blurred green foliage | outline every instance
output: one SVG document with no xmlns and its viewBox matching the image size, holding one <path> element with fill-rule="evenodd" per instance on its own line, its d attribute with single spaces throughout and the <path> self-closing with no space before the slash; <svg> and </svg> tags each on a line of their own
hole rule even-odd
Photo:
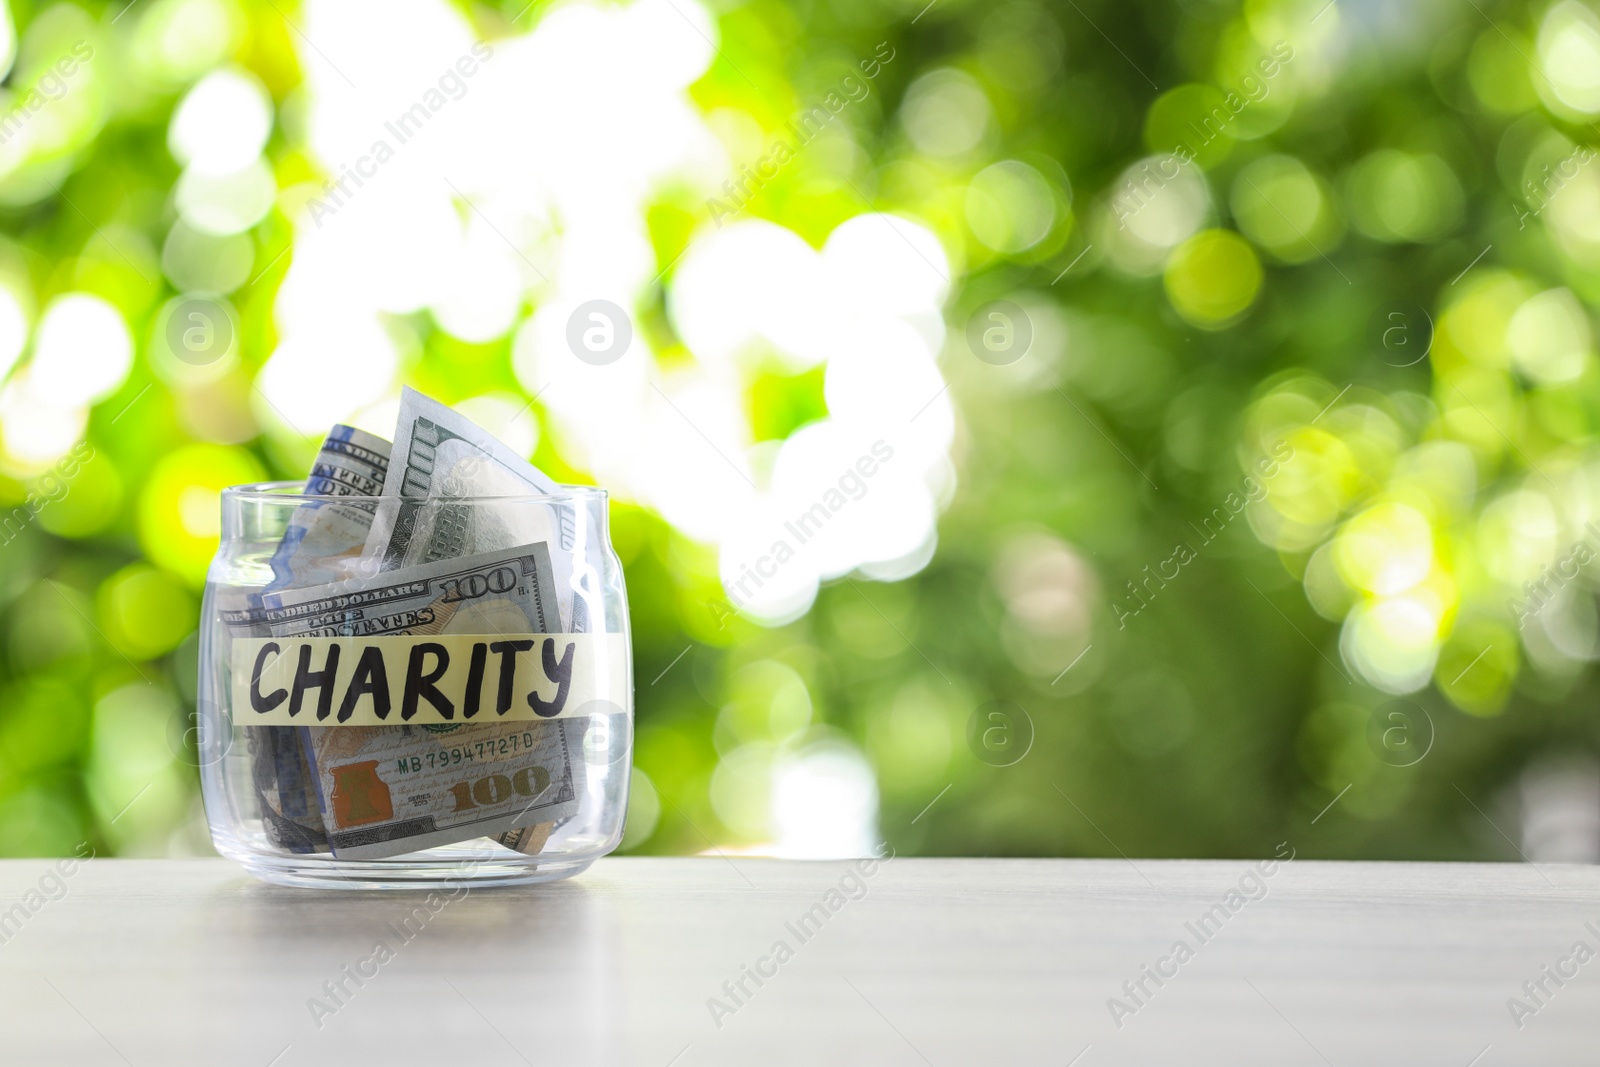
<svg viewBox="0 0 1600 1067">
<path fill-rule="evenodd" d="M 638 686 L 635 813 L 626 848 L 667 853 L 772 845 L 769 793 L 784 756 L 834 739 L 870 760 L 879 792 L 877 830 L 903 854 L 1194 855 L 1259 854 L 1290 837 L 1303 855 L 1479 859 L 1514 855 L 1485 816 L 1525 770 L 1550 755 L 1596 752 L 1594 566 L 1573 556 L 1600 515 L 1600 393 L 1591 317 L 1600 293 L 1600 168 L 1592 164 L 1600 102 L 1600 17 L 1580 2 L 1385 5 L 1293 0 L 725 2 L 715 6 L 716 55 L 687 92 L 735 159 L 745 159 L 885 42 L 895 51 L 866 96 L 739 206 L 818 245 L 846 219 L 876 209 L 915 219 L 939 237 L 953 270 L 940 365 L 956 412 L 954 483 L 931 562 L 904 581 L 830 581 L 801 619 L 767 628 L 732 611 L 714 556 L 645 505 L 617 503 L 613 530 L 631 593 Z M 303 80 L 319 58 L 298 8 L 221 0 L 13 3 L 13 63 L 0 95 L 0 187 L 0 357 L 12 378 L 0 403 L 4 544 L 0 548 L 0 855 L 66 854 L 84 839 L 109 852 L 181 855 L 206 848 L 191 760 L 196 614 L 222 486 L 303 473 L 316 437 L 287 428 L 251 383 L 281 340 L 273 306 L 297 241 L 290 194 L 332 172 L 308 145 Z M 275 109 L 264 158 L 278 198 L 242 231 L 194 236 L 175 112 L 199 79 L 218 68 L 249 72 Z M 422 311 L 394 317 L 406 329 L 398 378 L 452 402 L 490 394 L 546 410 L 513 367 L 513 338 L 459 339 Z M 229 292 L 238 351 L 225 373 L 197 380 L 161 346 L 173 299 L 194 290 Z M 827 413 L 823 373 L 770 361 L 743 396 L 752 443 L 778 440 Z M 654 187 L 642 223 L 663 276 L 703 228 L 718 182 Z M 456 3 L 455 10 L 489 41 L 531 32 L 559 4 Z M 1032 743 L 1015 762 L 979 758 L 991 720 L 972 717 L 995 699 L 1024 709 Z M 662 366 L 691 363 L 659 283 L 633 309 Z M 1015 362 L 978 359 L 968 344 L 972 316 L 1032 333 Z M 49 310 L 65 294 L 88 294 L 53 321 L 70 371 L 41 386 Z M 589 474 L 542 432 L 533 458 L 558 477 Z M 125 322 L 131 365 L 94 315 L 109 305 Z M 66 74 L 55 64 L 85 43 L 93 55 Z"/>
</svg>

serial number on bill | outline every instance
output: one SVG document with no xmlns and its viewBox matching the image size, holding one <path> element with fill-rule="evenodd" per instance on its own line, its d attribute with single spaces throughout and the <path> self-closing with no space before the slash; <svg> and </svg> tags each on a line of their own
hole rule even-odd
<svg viewBox="0 0 1600 1067">
<path fill-rule="evenodd" d="M 531 750 L 536 746 L 533 732 L 524 732 L 520 734 L 512 734 L 493 739 L 431 752 L 424 755 L 398 759 L 397 764 L 399 773 L 418 772 L 422 770 L 458 766 L 464 763 Z"/>
</svg>

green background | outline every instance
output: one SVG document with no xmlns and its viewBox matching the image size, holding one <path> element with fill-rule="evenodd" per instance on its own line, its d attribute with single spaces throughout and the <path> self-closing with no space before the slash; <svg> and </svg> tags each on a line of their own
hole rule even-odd
<svg viewBox="0 0 1600 1067">
<path fill-rule="evenodd" d="M 715 6 L 716 57 L 686 92 L 719 131 L 755 130 L 758 147 L 886 41 L 895 54 L 822 151 L 807 149 L 755 193 L 741 215 L 775 221 L 817 246 L 842 221 L 875 208 L 913 218 L 939 236 L 953 266 L 940 367 L 957 413 L 954 482 L 931 563 L 901 582 L 828 582 L 803 618 L 771 629 L 729 612 L 714 556 L 646 507 L 619 501 L 612 514 L 632 607 L 637 682 L 636 810 L 625 848 L 649 854 L 768 848 L 761 782 L 718 767 L 743 749 L 769 761 L 833 736 L 870 760 L 880 797 L 875 833 L 906 855 L 1259 855 L 1290 839 L 1304 856 L 1515 859 L 1517 784 L 1529 769 L 1594 753 L 1596 618 L 1584 525 L 1600 517 L 1599 385 L 1591 326 L 1600 287 L 1600 168 L 1592 165 L 1600 91 L 1600 20 L 1584 5 L 1069 0 L 1065 3 L 756 1 Z M 272 309 L 296 236 L 282 202 L 244 232 L 249 279 L 231 290 L 239 350 L 226 378 L 196 387 L 157 356 L 167 303 L 184 290 L 169 270 L 179 174 L 169 134 L 178 101 L 213 68 L 250 71 L 279 111 L 264 154 L 280 191 L 325 175 L 292 115 L 312 48 L 291 5 L 140 0 L 134 6 L 10 4 L 18 49 L 0 111 L 24 107 L 48 65 L 85 39 L 95 54 L 35 116 L 24 149 L 0 146 L 0 271 L 29 327 L 9 376 L 27 375 L 43 310 L 64 293 L 90 293 L 120 312 L 138 352 L 130 371 L 84 408 L 89 461 L 68 468 L 28 450 L 28 403 L 0 400 L 5 446 L 0 500 L 19 520 L 0 549 L 0 854 L 195 854 L 208 848 L 185 731 L 192 723 L 198 606 L 222 485 L 303 474 L 315 440 L 283 432 L 251 397 L 252 379 L 279 343 Z M 511 338 L 466 342 L 416 311 L 400 378 L 451 403 L 487 392 L 533 400 L 512 371 Z M 717 185 L 664 184 L 651 192 L 646 222 L 663 276 L 630 310 L 663 359 L 685 359 L 662 294 Z M 772 370 L 746 383 L 753 439 L 775 440 L 827 412 L 821 373 Z M 485 40 L 535 32 L 553 5 L 453 5 Z M 976 323 L 1032 332 L 1027 351 L 1006 366 L 977 358 L 967 339 Z M 543 433 L 534 459 L 554 475 L 583 481 L 588 474 Z"/>
</svg>

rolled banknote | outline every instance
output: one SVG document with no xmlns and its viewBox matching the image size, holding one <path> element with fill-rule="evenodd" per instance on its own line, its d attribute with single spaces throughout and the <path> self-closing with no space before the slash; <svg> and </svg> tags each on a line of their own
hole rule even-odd
<svg viewBox="0 0 1600 1067">
<path fill-rule="evenodd" d="M 351 578 L 365 548 L 377 505 L 370 500 L 381 492 L 388 472 L 391 443 L 353 427 L 336 425 L 327 437 L 314 462 L 304 490 L 307 495 L 350 499 L 309 501 L 296 508 L 271 563 L 275 577 L 268 590 L 318 585 Z"/>
<path fill-rule="evenodd" d="M 312 500 L 297 507 L 270 562 L 275 575 L 267 590 L 322 584 L 350 577 L 363 551 L 376 505 L 354 502 L 380 493 L 387 472 L 390 442 L 344 424 L 333 426 L 314 460 L 305 488 L 306 495 L 351 498 L 351 503 Z M 296 729 L 280 727 L 246 727 L 245 738 L 265 830 L 270 842 L 292 853 L 328 852 L 329 846 L 312 774 Z M 224 592 L 222 611 L 231 636 L 266 636 L 269 632 L 261 620 L 259 595 Z"/>
<path fill-rule="evenodd" d="M 266 832 L 269 840 L 284 850 L 299 854 L 329 851 L 329 844 L 314 783 L 295 728 L 273 727 L 252 727 L 247 734 L 247 750 L 250 754 Z"/>
<path fill-rule="evenodd" d="M 278 848 L 297 854 L 330 851 L 315 786 L 295 727 L 245 726 L 244 733 L 258 805 L 267 839 Z M 259 595 L 224 589 L 219 593 L 220 615 L 230 639 L 271 635 L 261 613 Z"/>
<path fill-rule="evenodd" d="M 576 814 L 586 781 L 581 748 L 585 719 L 464 724 L 299 727 L 333 853 L 338 858 L 379 858 L 555 822 Z M 461 559 L 449 559 L 324 586 L 262 593 L 259 622 L 271 636 L 508 635 L 546 634 L 560 631 L 548 547 L 542 543 Z M 537 851 L 549 833 L 516 833 L 508 847 Z"/>
</svg>

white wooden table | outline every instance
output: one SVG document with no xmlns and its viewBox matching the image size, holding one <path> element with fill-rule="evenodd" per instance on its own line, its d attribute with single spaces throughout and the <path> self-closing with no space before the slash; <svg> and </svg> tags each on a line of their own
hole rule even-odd
<svg viewBox="0 0 1600 1067">
<path fill-rule="evenodd" d="M 849 864 L 732 859 L 607 859 L 573 881 L 538 888 L 470 891 L 455 898 L 287 890 L 259 884 L 225 861 L 86 861 L 58 886 L 47 860 L 0 863 L 0 1063 L 145 1065 L 620 1064 L 685 1067 L 707 1064 L 1114 1064 L 1429 1065 L 1486 1067 L 1600 1063 L 1600 959 L 1580 963 L 1569 954 L 1579 940 L 1600 952 L 1600 868 L 1287 862 L 1263 877 L 1248 862 L 894 859 L 851 879 Z M 1577 972 L 1535 1003 L 1522 988 L 1547 966 Z M 1538 1010 L 1513 1020 L 1509 997 Z M 1180 962 L 1171 951 L 1182 940 L 1194 951 Z M 1158 987 L 1145 965 L 1169 973 Z"/>
</svg>

